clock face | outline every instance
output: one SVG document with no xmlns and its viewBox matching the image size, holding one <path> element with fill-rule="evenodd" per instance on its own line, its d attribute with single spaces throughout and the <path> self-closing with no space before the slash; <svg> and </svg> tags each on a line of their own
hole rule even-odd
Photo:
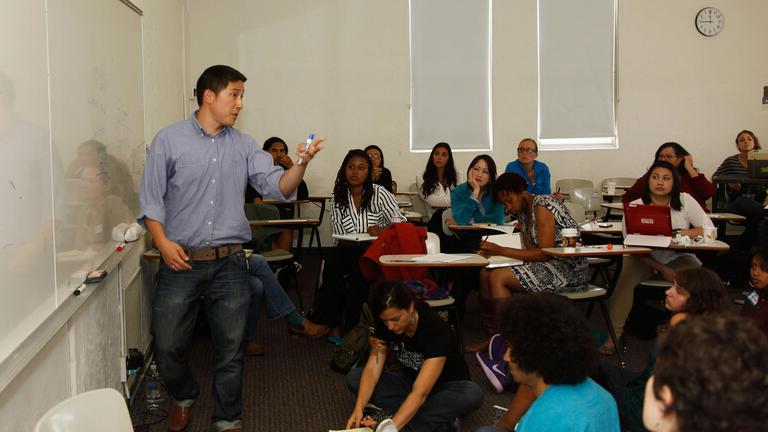
<svg viewBox="0 0 768 432">
<path fill-rule="evenodd" d="M 713 7 L 705 7 L 698 12 L 695 19 L 695 24 L 698 31 L 703 35 L 709 37 L 717 35 L 723 28 L 724 22 L 724 18 L 721 12 L 717 9 Z"/>
</svg>

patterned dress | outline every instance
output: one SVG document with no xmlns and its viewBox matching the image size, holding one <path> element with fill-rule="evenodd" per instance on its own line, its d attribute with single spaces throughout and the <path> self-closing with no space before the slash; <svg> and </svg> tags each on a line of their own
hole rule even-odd
<svg viewBox="0 0 768 432">
<path fill-rule="evenodd" d="M 527 262 L 510 268 L 521 285 L 528 292 L 566 292 L 583 290 L 587 286 L 589 275 L 586 258 L 565 258 L 553 257 L 548 261 Z M 549 195 L 536 195 L 533 199 L 533 208 L 544 206 L 555 218 L 555 244 L 559 245 L 562 239 L 561 232 L 562 228 L 578 228 L 578 224 L 565 205 L 559 200 Z M 529 243 L 538 247 L 536 219 L 535 220 L 535 209 L 530 217 L 527 212 L 522 212 L 519 219 L 521 234 Z"/>
</svg>

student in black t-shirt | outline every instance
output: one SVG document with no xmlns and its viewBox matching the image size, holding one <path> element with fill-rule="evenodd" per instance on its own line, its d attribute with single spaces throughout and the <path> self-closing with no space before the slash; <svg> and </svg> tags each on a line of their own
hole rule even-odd
<svg viewBox="0 0 768 432">
<path fill-rule="evenodd" d="M 407 425 L 411 431 L 434 431 L 475 410 L 482 405 L 483 393 L 479 386 L 470 380 L 467 366 L 448 325 L 426 304 L 415 301 L 412 291 L 399 281 L 385 281 L 371 289 L 369 304 L 375 323 L 370 340 L 371 351 L 365 367 L 352 369 L 347 376 L 347 386 L 357 397 L 355 407 L 347 422 L 346 428 L 367 426 L 375 429 L 376 423 L 371 417 L 364 417 L 363 410 L 369 402 L 388 412 L 394 413 L 391 419 L 399 431 Z M 389 350 L 402 365 L 401 371 L 397 373 L 385 371 L 384 366 Z"/>
</svg>

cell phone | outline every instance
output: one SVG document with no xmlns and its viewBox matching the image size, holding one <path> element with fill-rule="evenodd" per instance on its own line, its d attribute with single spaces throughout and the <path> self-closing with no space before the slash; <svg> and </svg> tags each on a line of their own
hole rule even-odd
<svg viewBox="0 0 768 432">
<path fill-rule="evenodd" d="M 598 223 L 598 227 L 603 228 L 607 228 L 612 227 L 613 224 L 612 223 L 602 222 L 603 223 Z"/>
</svg>

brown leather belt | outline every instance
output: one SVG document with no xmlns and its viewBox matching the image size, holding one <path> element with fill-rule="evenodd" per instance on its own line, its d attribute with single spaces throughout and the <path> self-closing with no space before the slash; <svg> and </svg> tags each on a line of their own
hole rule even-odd
<svg viewBox="0 0 768 432">
<path fill-rule="evenodd" d="M 185 248 L 184 250 L 191 261 L 209 261 L 227 257 L 243 250 L 242 244 L 230 244 L 218 247 L 210 248 L 191 249 Z"/>
</svg>

